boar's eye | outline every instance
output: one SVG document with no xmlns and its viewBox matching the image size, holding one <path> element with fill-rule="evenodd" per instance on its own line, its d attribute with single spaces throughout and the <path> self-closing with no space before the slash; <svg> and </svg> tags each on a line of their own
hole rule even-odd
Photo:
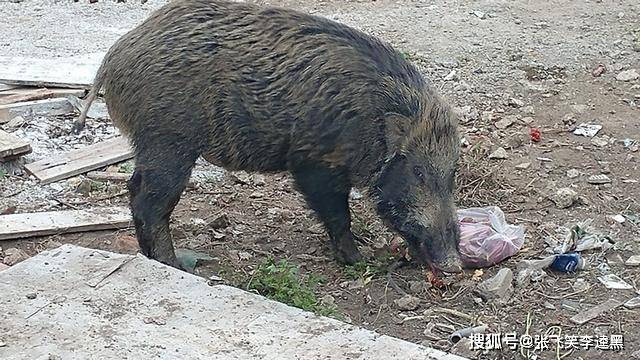
<svg viewBox="0 0 640 360">
<path fill-rule="evenodd" d="M 416 177 L 423 183 L 425 182 L 425 179 L 424 174 L 422 171 L 419 166 L 414 166 L 413 169 L 413 171 Z"/>
</svg>

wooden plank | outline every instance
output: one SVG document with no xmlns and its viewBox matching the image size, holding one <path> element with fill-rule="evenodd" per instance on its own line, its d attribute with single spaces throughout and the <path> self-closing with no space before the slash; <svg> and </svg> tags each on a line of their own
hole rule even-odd
<svg viewBox="0 0 640 360">
<path fill-rule="evenodd" d="M 45 212 L 14 214 L 0 216 L 0 240 L 5 240 L 29 237 L 42 236 L 66 233 L 126 228 L 131 226 L 132 222 L 131 214 L 129 209 L 124 207 L 108 207 L 85 210 L 72 210 Z"/>
<path fill-rule="evenodd" d="M 109 119 L 108 109 L 105 103 L 101 101 L 95 100 L 92 104 L 87 113 L 87 117 L 94 119 Z M 73 96 L 68 96 L 67 99 L 74 107 L 80 114 L 86 106 L 85 101 L 81 100 L 77 97 Z"/>
<path fill-rule="evenodd" d="M 72 113 L 74 109 L 71 103 L 65 98 L 55 98 L 51 99 L 46 99 L 0 105 L 0 122 L 6 122 L 17 116 L 28 117 L 42 115 L 48 115 L 52 116 Z"/>
<path fill-rule="evenodd" d="M 0 91 L 5 91 L 13 89 L 18 87 L 15 85 L 9 85 L 0 83 Z"/>
<path fill-rule="evenodd" d="M 90 179 L 98 181 L 123 182 L 128 181 L 132 175 L 131 173 L 121 173 L 101 171 L 90 171 L 86 176 Z M 190 179 L 187 185 L 187 188 L 195 188 L 195 183 Z"/>
<path fill-rule="evenodd" d="M 0 91 L 0 105 L 29 101 L 46 99 L 60 97 L 74 96 L 79 97 L 84 95 L 85 90 L 81 89 L 50 88 L 22 87 L 4 91 Z"/>
<path fill-rule="evenodd" d="M 25 165 L 26 169 L 44 184 L 53 182 L 64 179 L 115 163 L 129 159 L 133 156 L 133 152 L 126 138 L 122 137 L 118 137 L 79 149 L 47 159 Z"/>
<path fill-rule="evenodd" d="M 126 138 L 122 137 L 118 137 L 79 149 L 73 150 L 64 154 L 48 158 L 32 163 L 25 165 L 26 170 L 28 171 L 45 184 L 68 178 L 77 175 L 102 167 L 129 159 L 133 157 L 133 152 Z"/>
<path fill-rule="evenodd" d="M 0 161 L 4 161 L 8 159 L 30 153 L 33 150 L 28 142 L 13 135 L 2 130 L 0 130 Z"/>
<path fill-rule="evenodd" d="M 114 172 L 96 171 L 92 171 L 86 174 L 89 179 L 100 181 L 123 182 L 128 181 L 132 175 L 131 173 L 118 173 Z"/>
<path fill-rule="evenodd" d="M 610 299 L 603 303 L 587 310 L 579 313 L 573 316 L 570 320 L 575 323 L 580 325 L 584 324 L 593 319 L 597 317 L 603 313 L 609 311 L 623 304 L 620 300 Z"/>
<path fill-rule="evenodd" d="M 0 83 L 11 85 L 25 85 L 47 87 L 82 88 L 89 88 L 93 82 L 96 73 L 104 56 L 104 53 L 95 53 L 81 56 L 44 59 L 24 57 L 0 57 Z"/>
</svg>

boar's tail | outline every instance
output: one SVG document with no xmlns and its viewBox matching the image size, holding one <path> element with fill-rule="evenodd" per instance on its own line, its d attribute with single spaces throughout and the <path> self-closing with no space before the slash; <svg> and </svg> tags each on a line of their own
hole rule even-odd
<svg viewBox="0 0 640 360">
<path fill-rule="evenodd" d="M 98 71 L 94 80 L 94 83 L 84 103 L 85 103 L 78 118 L 74 123 L 72 128 L 72 132 L 77 135 L 84 129 L 86 121 L 87 114 L 93 102 L 96 98 L 102 86 L 105 76 L 106 61 L 103 61 Z"/>
</svg>

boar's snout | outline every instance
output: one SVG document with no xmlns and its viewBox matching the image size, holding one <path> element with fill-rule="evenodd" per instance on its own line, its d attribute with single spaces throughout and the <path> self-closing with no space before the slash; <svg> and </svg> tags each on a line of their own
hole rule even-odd
<svg viewBox="0 0 640 360">
<path fill-rule="evenodd" d="M 458 273 L 463 271 L 463 265 L 459 255 L 454 255 L 445 258 L 439 262 L 434 262 L 433 265 L 438 269 L 445 272 L 452 273 Z"/>
<path fill-rule="evenodd" d="M 414 251 L 417 259 L 421 263 L 430 265 L 442 271 L 450 273 L 458 273 L 463 271 L 463 263 L 460 256 L 458 248 L 459 240 L 459 232 L 457 227 L 457 223 L 452 224 L 445 229 L 439 229 L 434 231 L 434 229 L 420 225 L 420 221 L 416 223 L 410 220 L 401 227 L 400 231 L 407 239 Z"/>
</svg>

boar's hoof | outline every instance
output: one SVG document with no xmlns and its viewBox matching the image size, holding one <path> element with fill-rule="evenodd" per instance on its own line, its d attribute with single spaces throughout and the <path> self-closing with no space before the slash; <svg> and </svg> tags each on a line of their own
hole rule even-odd
<svg viewBox="0 0 640 360">
<path fill-rule="evenodd" d="M 85 124 L 81 122 L 76 122 L 78 121 L 74 122 L 71 130 L 72 134 L 77 135 L 78 135 L 81 133 L 85 126 Z"/>
<path fill-rule="evenodd" d="M 360 252 L 356 250 L 355 252 L 350 253 L 346 253 L 341 251 L 337 251 L 336 254 L 336 260 L 341 263 L 347 265 L 353 265 L 363 260 L 363 256 Z"/>
<path fill-rule="evenodd" d="M 334 248 L 336 256 L 336 260 L 341 263 L 348 265 L 352 265 L 364 259 L 359 251 L 355 241 L 359 241 L 356 236 L 349 232 L 345 235 L 339 240 L 334 242 Z"/>
<path fill-rule="evenodd" d="M 182 262 L 174 256 L 174 257 L 165 259 L 159 258 L 153 259 L 163 264 L 186 272 L 190 272 L 187 266 L 184 266 Z"/>
</svg>

